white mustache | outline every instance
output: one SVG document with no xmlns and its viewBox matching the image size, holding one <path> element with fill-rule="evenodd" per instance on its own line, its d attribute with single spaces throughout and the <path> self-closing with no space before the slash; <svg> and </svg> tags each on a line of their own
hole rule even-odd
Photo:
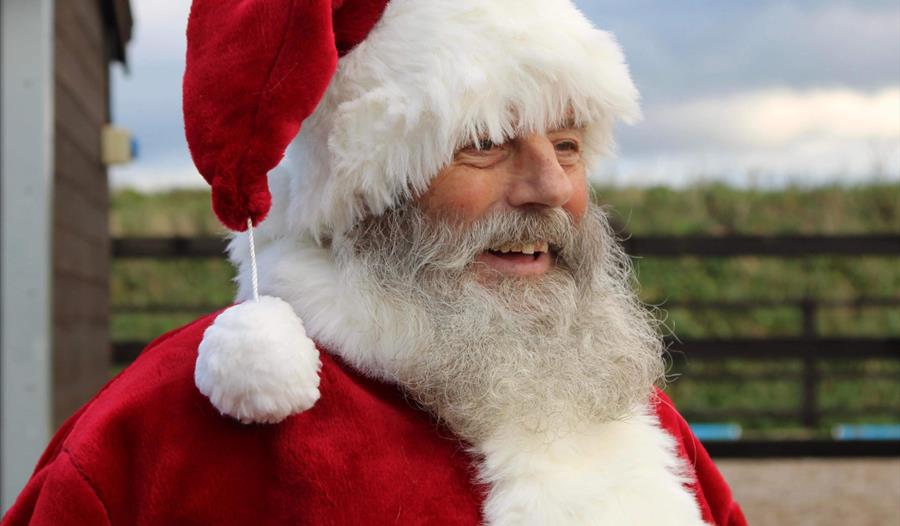
<svg viewBox="0 0 900 526">
<path fill-rule="evenodd" d="M 552 248 L 562 262 L 574 256 L 577 246 L 577 228 L 573 219 L 562 209 L 550 209 L 538 211 L 508 211 L 498 212 L 465 225 L 447 221 L 431 221 L 418 209 L 410 207 L 402 210 L 390 211 L 384 216 L 362 225 L 363 231 L 353 235 L 358 240 L 357 253 L 375 251 L 375 247 L 365 246 L 365 238 L 395 239 L 392 249 L 385 251 L 383 247 L 377 247 L 391 262 L 415 266 L 404 270 L 408 274 L 434 271 L 447 272 L 462 271 L 471 265 L 479 254 L 494 247 L 522 245 L 529 245 L 538 240 Z"/>
</svg>

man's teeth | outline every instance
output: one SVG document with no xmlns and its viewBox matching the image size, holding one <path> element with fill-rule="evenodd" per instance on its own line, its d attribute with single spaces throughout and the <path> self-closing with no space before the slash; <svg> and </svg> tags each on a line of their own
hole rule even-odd
<svg viewBox="0 0 900 526">
<path fill-rule="evenodd" d="M 540 241 L 527 244 L 505 244 L 491 249 L 491 251 L 505 253 L 516 252 L 531 255 L 540 252 L 549 252 L 549 243 L 546 241 Z"/>
</svg>

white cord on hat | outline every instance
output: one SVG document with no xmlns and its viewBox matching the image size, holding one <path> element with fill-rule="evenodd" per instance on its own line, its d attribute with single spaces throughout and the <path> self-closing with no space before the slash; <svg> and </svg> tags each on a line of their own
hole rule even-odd
<svg viewBox="0 0 900 526">
<path fill-rule="evenodd" d="M 254 241 L 252 219 L 248 218 L 247 224 L 248 224 L 249 243 L 251 260 L 251 275 L 253 295 L 256 302 L 259 302 L 258 275 Z"/>
</svg>

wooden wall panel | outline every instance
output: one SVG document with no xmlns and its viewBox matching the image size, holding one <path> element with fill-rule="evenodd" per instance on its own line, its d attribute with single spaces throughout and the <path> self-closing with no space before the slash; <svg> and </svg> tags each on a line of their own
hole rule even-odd
<svg viewBox="0 0 900 526">
<path fill-rule="evenodd" d="M 110 359 L 108 285 L 110 246 L 108 234 L 108 192 L 107 171 L 100 158 L 101 128 L 109 119 L 108 108 L 109 80 L 106 38 L 100 2 L 85 0 L 56 0 L 54 25 L 55 177 L 54 183 L 53 286 L 53 383 L 54 387 L 53 418 L 57 426 L 88 399 L 107 381 Z"/>
</svg>

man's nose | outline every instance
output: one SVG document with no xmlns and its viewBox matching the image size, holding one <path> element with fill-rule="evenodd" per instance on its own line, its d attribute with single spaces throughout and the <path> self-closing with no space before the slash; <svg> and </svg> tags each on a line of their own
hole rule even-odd
<svg viewBox="0 0 900 526">
<path fill-rule="evenodd" d="M 541 136 L 531 136 L 520 140 L 518 147 L 518 159 L 508 195 L 508 205 L 515 207 L 531 206 L 548 207 L 562 207 L 572 197 L 574 188 L 566 171 L 560 164 L 553 144 L 548 138 Z"/>
</svg>

